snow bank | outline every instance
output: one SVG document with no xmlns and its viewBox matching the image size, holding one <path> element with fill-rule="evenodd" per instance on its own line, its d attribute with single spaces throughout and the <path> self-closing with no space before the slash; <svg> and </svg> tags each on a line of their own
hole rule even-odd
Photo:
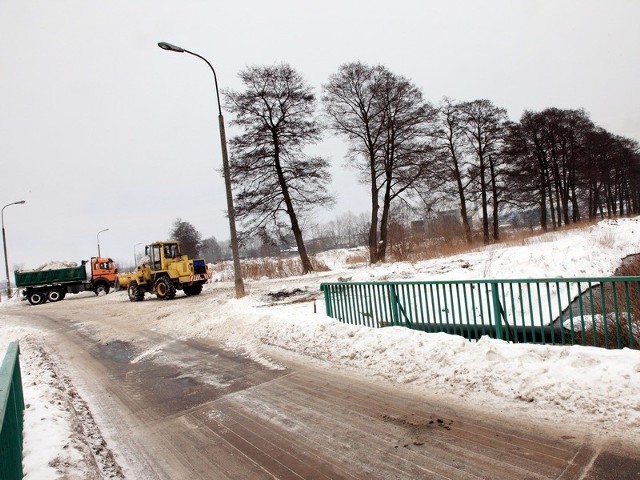
<svg viewBox="0 0 640 480">
<path fill-rule="evenodd" d="M 55 363 L 46 351 L 45 340 L 38 330 L 30 328 L 6 326 L 0 329 L 0 353 L 3 359 L 9 342 L 18 341 L 21 349 L 19 360 L 21 368 L 24 399 L 25 403 L 23 464 L 25 479 L 84 478 L 76 473 L 94 470 L 89 466 L 93 460 L 84 440 L 72 402 L 72 396 L 60 377 Z"/>
</svg>

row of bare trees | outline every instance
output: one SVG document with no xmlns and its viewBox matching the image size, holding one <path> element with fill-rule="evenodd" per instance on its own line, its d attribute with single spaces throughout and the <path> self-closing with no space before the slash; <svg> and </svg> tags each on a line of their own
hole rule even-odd
<svg viewBox="0 0 640 480">
<path fill-rule="evenodd" d="M 445 98 L 436 107 L 425 100 L 421 90 L 408 79 L 385 68 L 356 62 L 342 65 L 322 88 L 322 115 L 318 114 L 316 95 L 300 74 L 287 64 L 248 68 L 239 74 L 244 90 L 225 92 L 226 103 L 241 133 L 230 140 L 236 210 L 244 236 L 272 241 L 293 236 L 304 273 L 312 271 L 303 232 L 315 208 L 330 206 L 335 201 L 327 189 L 331 180 L 329 160 L 308 153 L 326 131 L 339 135 L 348 145 L 348 161 L 369 190 L 371 209 L 366 229 L 371 264 L 386 260 L 392 216 L 399 207 L 413 209 L 418 218 L 426 210 L 457 208 L 467 243 L 473 239 L 471 212 L 479 212 L 484 243 L 500 240 L 500 212 L 511 209 L 539 209 L 541 228 L 556 227 L 588 217 L 640 212 L 640 152 L 637 141 L 617 136 L 595 125 L 584 111 L 550 108 L 540 112 L 526 111 L 518 122 L 510 122 L 506 110 L 485 99 L 461 102 Z"/>
<path fill-rule="evenodd" d="M 513 181 L 512 190 L 518 205 L 535 204 L 540 208 L 540 224 L 544 230 L 548 227 L 550 214 L 552 227 L 579 221 L 583 214 L 589 218 L 639 212 L 638 193 L 640 169 L 638 143 L 633 140 L 615 135 L 594 125 L 583 110 L 564 110 L 550 108 L 540 112 L 525 112 L 519 123 L 511 125 L 506 138 L 505 155 L 510 161 L 510 177 Z"/>
</svg>

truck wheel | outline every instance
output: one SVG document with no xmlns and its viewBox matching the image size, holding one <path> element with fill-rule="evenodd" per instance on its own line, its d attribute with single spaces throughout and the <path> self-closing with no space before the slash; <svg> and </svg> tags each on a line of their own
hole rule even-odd
<svg viewBox="0 0 640 480">
<path fill-rule="evenodd" d="M 36 305 L 41 304 L 46 302 L 46 296 L 41 292 L 33 292 L 28 295 L 28 300 L 32 305 Z"/>
<path fill-rule="evenodd" d="M 63 298 L 62 292 L 59 290 L 50 290 L 47 295 L 47 299 L 51 302 L 56 302 L 62 300 Z"/>
<path fill-rule="evenodd" d="M 96 286 L 95 285 L 94 292 L 96 296 L 98 296 L 102 295 L 106 295 L 110 292 L 110 288 L 108 284 L 100 284 Z"/>
<path fill-rule="evenodd" d="M 140 290 L 139 286 L 138 286 L 137 282 L 133 281 L 129 284 L 129 285 L 127 290 L 129 298 L 131 302 L 135 302 L 142 301 L 144 298 L 144 292 Z"/>
<path fill-rule="evenodd" d="M 201 293 L 202 292 L 203 286 L 201 283 L 197 283 L 187 287 L 182 288 L 185 294 L 185 295 L 190 296 L 197 295 Z"/>
<path fill-rule="evenodd" d="M 166 277 L 162 277 L 156 281 L 154 287 L 156 294 L 159 299 L 168 300 L 173 299 L 176 294 L 176 288 L 174 284 Z"/>
</svg>

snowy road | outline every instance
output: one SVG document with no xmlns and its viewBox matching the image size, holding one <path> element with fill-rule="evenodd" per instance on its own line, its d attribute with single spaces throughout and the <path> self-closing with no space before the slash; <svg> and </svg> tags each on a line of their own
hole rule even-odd
<svg viewBox="0 0 640 480">
<path fill-rule="evenodd" d="M 566 426 L 560 424 L 556 433 L 548 425 L 520 424 L 506 412 L 493 412 L 490 404 L 483 415 L 466 411 L 465 407 L 416 394 L 405 388 L 319 367 L 273 350 L 246 355 L 228 348 L 228 338 L 209 339 L 178 337 L 156 327 L 157 322 L 179 309 L 193 311 L 202 298 L 179 297 L 170 303 L 151 299 L 136 305 L 112 295 L 100 298 L 73 299 L 37 307 L 15 308 L 12 317 L 45 331 L 54 357 L 88 406 L 104 440 L 98 438 L 97 470 L 106 478 L 155 479 L 239 479 L 281 478 L 384 479 L 442 478 L 459 479 L 542 479 L 603 478 L 609 462 L 622 462 L 630 472 L 637 468 L 628 459 L 613 457 L 578 436 L 567 434 Z M 581 475 L 593 461 L 593 473 Z M 222 293 L 213 291 L 204 296 L 213 297 Z M 624 478 L 617 469 L 613 478 Z M 118 466 L 108 465 L 114 458 Z"/>
</svg>

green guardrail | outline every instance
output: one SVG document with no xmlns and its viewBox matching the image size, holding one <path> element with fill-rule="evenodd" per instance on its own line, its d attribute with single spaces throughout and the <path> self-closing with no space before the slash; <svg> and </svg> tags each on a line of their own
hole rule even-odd
<svg viewBox="0 0 640 480">
<path fill-rule="evenodd" d="M 2 421 L 0 433 L 0 478 L 4 480 L 17 480 L 23 478 L 22 457 L 22 444 L 23 422 L 24 403 L 19 358 L 19 346 L 17 342 L 10 342 L 6 354 L 0 369 L 0 417 Z"/>
<path fill-rule="evenodd" d="M 640 276 L 624 277 L 439 281 L 385 282 L 345 282 L 321 284 L 327 315 L 346 323 L 372 327 L 401 326 L 431 332 L 443 332 L 460 335 L 476 340 L 484 335 L 515 342 L 561 345 L 587 345 L 610 348 L 640 348 Z"/>
</svg>

